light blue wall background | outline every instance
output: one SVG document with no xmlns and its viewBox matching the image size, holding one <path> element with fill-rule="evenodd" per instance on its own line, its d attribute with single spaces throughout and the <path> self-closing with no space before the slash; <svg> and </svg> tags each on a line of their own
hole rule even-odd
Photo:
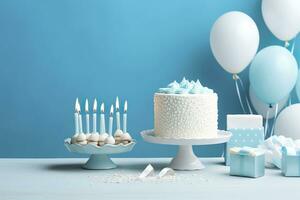
<svg viewBox="0 0 300 200">
<path fill-rule="evenodd" d="M 175 79 L 180 81 L 184 75 L 190 79 L 199 79 L 206 85 L 214 89 L 219 95 L 219 128 L 225 129 L 225 117 L 227 113 L 241 113 L 231 76 L 221 69 L 212 55 L 209 45 L 209 33 L 212 25 L 218 17 L 228 11 L 237 10 L 245 12 L 253 18 L 259 27 L 261 40 L 260 48 L 273 44 L 281 44 L 267 29 L 262 19 L 259 0 L 156 0 L 20 0 L 1 0 L 0 5 L 0 85 L 1 92 L 0 105 L 0 132 L 1 136 L 0 157 L 60 157 L 79 156 L 67 152 L 63 145 L 64 138 L 73 134 L 73 110 L 75 98 L 80 97 L 82 101 L 87 97 L 91 99 L 95 97 L 107 104 L 113 103 L 116 96 L 129 100 L 128 127 L 132 135 L 139 141 L 133 152 L 119 156 L 144 157 L 170 156 L 175 154 L 175 147 L 149 144 L 142 141 L 139 131 L 153 127 L 153 93 L 160 87 Z M 223 145 L 206 147 L 195 147 L 197 154 L 201 156 L 216 156 L 221 154 Z M 243 80 L 248 81 L 248 69 L 241 74 Z M 299 59 L 299 47 L 296 46 L 296 54 Z"/>
</svg>

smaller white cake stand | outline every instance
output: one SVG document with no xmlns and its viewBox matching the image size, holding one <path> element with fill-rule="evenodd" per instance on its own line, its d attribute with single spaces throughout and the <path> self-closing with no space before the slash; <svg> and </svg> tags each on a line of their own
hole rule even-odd
<svg viewBox="0 0 300 200">
<path fill-rule="evenodd" d="M 71 152 L 90 155 L 89 159 L 83 167 L 85 169 L 96 169 L 100 170 L 105 169 L 112 169 L 117 167 L 117 165 L 107 156 L 111 154 L 123 153 L 128 152 L 132 150 L 136 143 L 135 140 L 134 140 L 127 144 L 118 144 L 116 145 L 106 144 L 102 146 L 97 146 L 90 144 L 83 145 L 79 144 L 72 144 L 71 142 L 71 138 L 67 138 L 64 143 L 67 149 Z"/>
<path fill-rule="evenodd" d="M 173 158 L 170 164 L 171 169 L 182 170 L 200 170 L 206 168 L 194 153 L 193 150 L 192 145 L 206 145 L 226 143 L 230 138 L 232 134 L 230 132 L 226 131 L 218 130 L 218 132 L 217 137 L 213 138 L 186 139 L 166 138 L 155 136 L 154 131 L 152 130 L 146 130 L 141 132 L 141 135 L 144 140 L 151 143 L 162 144 L 174 145 L 178 145 L 179 147 L 176 157 Z"/>
</svg>

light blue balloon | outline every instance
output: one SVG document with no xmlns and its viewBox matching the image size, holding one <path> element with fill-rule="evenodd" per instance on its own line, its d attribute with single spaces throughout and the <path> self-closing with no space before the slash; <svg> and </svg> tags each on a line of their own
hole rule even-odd
<svg viewBox="0 0 300 200">
<path fill-rule="evenodd" d="M 299 102 L 300 100 L 300 69 L 298 72 L 298 79 L 296 85 L 296 91 L 298 98 Z"/>
<path fill-rule="evenodd" d="M 278 102 L 288 95 L 292 90 L 296 83 L 298 74 L 298 67 L 297 62 L 295 58 L 286 48 L 279 46 L 270 46 L 261 50 L 255 57 L 250 67 L 249 75 L 251 86 L 255 93 L 257 97 L 263 101 L 268 104 L 274 104 Z"/>
</svg>

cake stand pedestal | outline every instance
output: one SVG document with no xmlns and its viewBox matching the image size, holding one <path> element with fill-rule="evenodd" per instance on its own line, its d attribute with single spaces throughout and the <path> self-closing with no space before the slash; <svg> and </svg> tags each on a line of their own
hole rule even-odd
<svg viewBox="0 0 300 200">
<path fill-rule="evenodd" d="M 116 145 L 106 144 L 103 146 L 97 146 L 90 144 L 83 145 L 77 144 L 71 144 L 71 138 L 67 138 L 64 143 L 67 149 L 71 152 L 83 154 L 89 154 L 90 156 L 88 160 L 83 167 L 85 169 L 110 169 L 115 168 L 118 166 L 107 156 L 111 154 L 123 153 L 128 152 L 132 150 L 136 143 L 133 139 L 129 144 L 120 144 Z"/>
<path fill-rule="evenodd" d="M 105 154 L 92 154 L 89 158 L 87 162 L 82 166 L 85 169 L 112 169 L 117 167 L 117 165 Z"/>
<path fill-rule="evenodd" d="M 231 137 L 231 133 L 227 131 L 225 131 L 219 130 L 216 138 L 212 138 L 190 139 L 180 139 L 166 138 L 155 136 L 154 131 L 152 130 L 146 130 L 141 132 L 141 135 L 144 140 L 151 143 L 162 144 L 174 145 L 178 145 L 179 147 L 176 157 L 173 158 L 170 164 L 171 169 L 182 170 L 200 170 L 205 168 L 205 167 L 195 154 L 194 154 L 192 145 L 206 145 L 226 143 L 230 138 Z"/>
</svg>

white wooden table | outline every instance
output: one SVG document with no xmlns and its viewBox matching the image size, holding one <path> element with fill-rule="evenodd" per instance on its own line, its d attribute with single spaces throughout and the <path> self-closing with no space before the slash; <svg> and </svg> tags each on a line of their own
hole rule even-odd
<svg viewBox="0 0 300 200">
<path fill-rule="evenodd" d="M 150 159 L 138 158 L 125 158 L 121 159 L 112 159 L 120 166 L 117 169 L 100 171 L 96 170 L 87 170 L 81 169 L 81 166 L 87 159 L 0 159 L 0 200 L 22 200 L 26 199 L 30 200 L 67 199 L 77 200 L 100 199 L 193 199 L 231 199 L 246 200 L 265 199 L 296 200 L 300 198 L 300 178 L 291 178 L 283 177 L 278 169 L 268 169 L 265 176 L 257 179 L 229 176 L 229 167 L 224 166 L 221 158 L 207 158 L 202 160 L 206 166 L 205 170 L 197 171 L 176 171 L 175 178 L 158 179 L 154 177 L 143 181 L 136 179 L 141 172 L 150 162 L 158 172 L 169 163 L 170 159 L 166 158 L 154 158 Z"/>
</svg>

